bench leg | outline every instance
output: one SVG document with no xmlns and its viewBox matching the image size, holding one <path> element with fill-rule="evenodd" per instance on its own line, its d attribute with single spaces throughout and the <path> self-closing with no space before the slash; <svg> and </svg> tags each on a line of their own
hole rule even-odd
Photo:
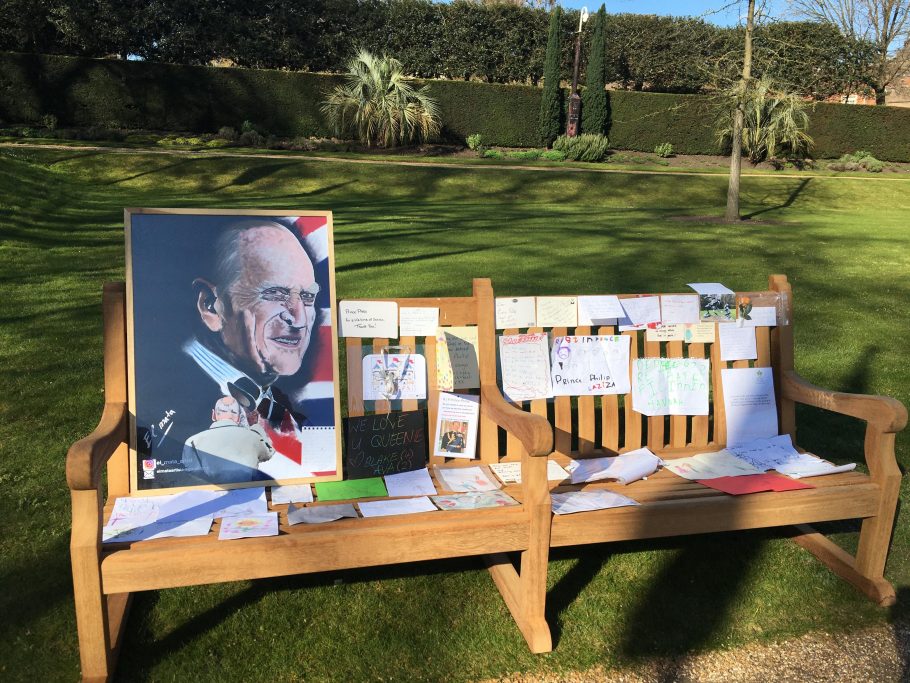
<svg viewBox="0 0 910 683">
<path fill-rule="evenodd" d="M 104 682 L 109 680 L 113 672 L 131 600 L 131 593 L 104 595 L 102 586 L 100 560 L 100 499 L 98 491 L 72 491 L 73 523 L 71 542 L 71 558 L 82 680 L 86 682 Z"/>
<path fill-rule="evenodd" d="M 544 600 L 538 598 L 534 594 L 535 582 L 531 579 L 533 559 L 528 556 L 529 551 L 522 551 L 521 556 L 521 573 L 517 572 L 506 554 L 489 555 L 484 558 L 491 575 L 518 627 L 533 653 L 543 653 L 552 651 L 552 643 L 550 631 L 544 616 Z M 546 573 L 544 569 L 543 583 L 545 588 Z"/>
<path fill-rule="evenodd" d="M 838 576 L 853 585 L 874 602 L 882 606 L 892 606 L 896 600 L 896 595 L 892 584 L 885 579 L 880 572 L 877 576 L 869 576 L 861 567 L 857 559 L 852 556 L 835 543 L 807 525 L 798 525 L 796 529 L 798 533 L 792 538 L 796 543 L 810 552 Z M 866 524 L 876 518 L 872 518 L 864 521 L 862 535 L 867 529 Z"/>
</svg>

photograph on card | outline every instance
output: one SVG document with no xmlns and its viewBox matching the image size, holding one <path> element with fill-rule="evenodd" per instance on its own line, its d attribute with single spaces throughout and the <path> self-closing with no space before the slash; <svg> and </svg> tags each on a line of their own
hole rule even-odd
<svg viewBox="0 0 910 683">
<path fill-rule="evenodd" d="M 333 313 L 334 287 L 331 213 L 325 212 L 133 210 L 126 211 L 128 342 L 131 348 L 130 392 L 132 477 L 134 491 L 210 485 L 237 487 L 274 482 L 330 480 L 340 478 L 340 407 L 337 393 L 338 361 Z"/>
</svg>

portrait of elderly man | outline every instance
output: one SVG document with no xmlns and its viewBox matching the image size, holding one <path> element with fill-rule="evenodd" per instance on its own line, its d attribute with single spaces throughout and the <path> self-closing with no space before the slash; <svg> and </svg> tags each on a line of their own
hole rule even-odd
<svg viewBox="0 0 910 683">
<path fill-rule="evenodd" d="M 146 428 L 138 430 L 137 452 L 146 463 L 154 461 L 154 473 L 140 472 L 147 488 L 197 484 L 201 474 L 210 483 L 231 483 L 242 480 L 320 474 L 304 462 L 303 434 L 307 427 L 334 426 L 333 413 L 324 407 L 325 400 L 307 401 L 309 385 L 322 378 L 314 367 L 319 345 L 327 346 L 319 327 L 328 314 L 327 269 L 317 273 L 317 253 L 308 253 L 305 239 L 276 218 L 222 218 L 218 227 L 196 233 L 199 258 L 187 258 L 173 265 L 159 259 L 160 271 L 147 267 L 142 279 L 144 296 L 154 308 L 173 313 L 174 324 L 157 327 L 156 332 L 173 340 L 167 354 L 157 345 L 143 356 L 139 329 L 136 333 L 137 383 L 141 374 L 143 402 L 137 401 L 137 425 Z M 244 456 L 223 457 L 228 432 L 255 428 L 276 452 L 262 472 Z M 212 405 L 239 411 L 241 420 L 217 432 Z M 200 441 L 218 444 L 217 460 L 191 457 L 193 443 L 198 451 Z M 154 282 L 164 281 L 172 296 L 153 297 Z M 228 473 L 230 462 L 245 463 L 246 471 Z"/>
</svg>

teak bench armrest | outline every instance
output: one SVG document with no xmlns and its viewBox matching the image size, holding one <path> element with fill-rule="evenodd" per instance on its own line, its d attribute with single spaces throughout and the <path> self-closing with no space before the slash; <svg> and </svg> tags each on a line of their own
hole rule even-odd
<svg viewBox="0 0 910 683">
<path fill-rule="evenodd" d="M 66 474 L 68 486 L 72 490 L 90 490 L 99 488 L 102 474 L 106 463 L 120 445 L 126 443 L 128 438 L 127 404 L 121 402 L 105 403 L 102 416 L 98 425 L 92 433 L 72 445 L 67 454 L 66 465 Z"/>
<path fill-rule="evenodd" d="M 506 402 L 497 386 L 484 383 L 481 388 L 481 411 L 499 426 L 512 433 L 518 438 L 530 456 L 547 456 L 552 452 L 553 440 L 553 432 L 549 422 L 544 417 L 525 412 Z"/>
<path fill-rule="evenodd" d="M 801 378 L 795 371 L 785 371 L 782 375 L 782 394 L 784 398 L 808 405 L 864 420 L 875 427 L 883 433 L 895 433 L 901 431 L 907 425 L 908 417 L 907 409 L 901 402 L 890 397 L 836 392 L 818 387 Z"/>
</svg>

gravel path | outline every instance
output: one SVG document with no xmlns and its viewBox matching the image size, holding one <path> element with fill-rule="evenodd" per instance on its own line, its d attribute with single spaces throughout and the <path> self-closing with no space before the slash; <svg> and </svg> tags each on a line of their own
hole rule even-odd
<svg viewBox="0 0 910 683">
<path fill-rule="evenodd" d="M 799 683 L 886 683 L 897 682 L 910 683 L 910 623 L 877 626 L 846 634 L 833 635 L 819 632 L 771 644 L 755 644 L 736 649 L 678 658 L 647 661 L 638 666 L 615 669 L 596 667 L 583 671 L 548 674 L 517 675 L 488 680 L 482 683 L 585 683 L 592 682 L 617 683 L 722 683 L 770 683 L 774 682 Z"/>
</svg>

